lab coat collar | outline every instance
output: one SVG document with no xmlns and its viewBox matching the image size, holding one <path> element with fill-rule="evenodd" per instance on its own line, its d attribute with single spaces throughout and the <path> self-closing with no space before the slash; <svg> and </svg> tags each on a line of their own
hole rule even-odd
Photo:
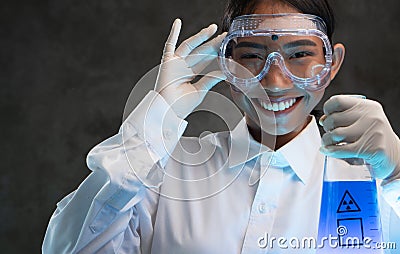
<svg viewBox="0 0 400 254">
<path fill-rule="evenodd" d="M 228 164 L 230 168 L 243 164 L 261 155 L 268 158 L 269 164 L 271 166 L 282 168 L 290 166 L 303 183 L 306 185 L 312 175 L 312 170 L 314 167 L 315 159 L 319 154 L 319 149 L 321 141 L 319 130 L 314 115 L 308 125 L 292 140 L 275 152 L 266 146 L 258 142 L 250 135 L 244 117 L 237 125 L 230 134 L 230 151 L 228 159 Z"/>
</svg>

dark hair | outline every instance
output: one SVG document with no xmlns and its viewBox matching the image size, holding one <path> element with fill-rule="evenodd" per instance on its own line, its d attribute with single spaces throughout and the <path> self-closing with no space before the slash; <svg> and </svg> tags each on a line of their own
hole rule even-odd
<svg viewBox="0 0 400 254">
<path fill-rule="evenodd" d="M 327 28 L 327 35 L 332 44 L 332 38 L 335 26 L 335 20 L 333 10 L 329 4 L 328 0 L 278 0 L 284 3 L 288 4 L 296 8 L 300 13 L 310 14 L 318 16 L 323 19 L 326 24 Z M 261 2 L 267 2 L 272 0 L 228 0 L 224 13 L 222 23 L 222 27 L 223 31 L 228 31 L 230 25 L 234 18 L 241 15 L 250 14 L 253 12 L 257 4 Z"/>
</svg>

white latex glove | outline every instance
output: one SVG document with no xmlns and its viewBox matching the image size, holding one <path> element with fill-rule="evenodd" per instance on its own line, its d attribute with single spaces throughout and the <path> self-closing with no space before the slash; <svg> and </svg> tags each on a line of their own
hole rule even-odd
<svg viewBox="0 0 400 254">
<path fill-rule="evenodd" d="M 394 133 L 381 105 L 376 101 L 343 95 L 338 95 L 330 98 L 324 105 L 324 116 L 320 118 L 320 123 L 326 132 L 322 138 L 322 146 L 320 151 L 328 156 L 339 158 L 362 158 L 372 166 L 373 174 L 376 178 L 392 180 L 400 175 L 400 142 L 398 136 Z M 346 143 L 339 145 L 334 145 L 342 142 Z"/>
<path fill-rule="evenodd" d="M 217 30 L 217 25 L 213 24 L 208 27 L 203 29 L 195 35 L 186 40 L 175 50 L 182 24 L 180 19 L 176 19 L 173 24 L 170 34 L 165 44 L 164 50 L 155 88 L 155 91 L 159 93 L 167 102 L 178 116 L 184 119 L 200 104 L 209 90 L 220 81 L 227 78 L 219 70 L 208 73 L 198 81 L 192 84 L 191 81 L 199 74 L 205 75 L 201 71 L 217 58 L 220 45 L 226 34 L 224 33 L 204 44 L 203 43 L 212 37 Z"/>
</svg>

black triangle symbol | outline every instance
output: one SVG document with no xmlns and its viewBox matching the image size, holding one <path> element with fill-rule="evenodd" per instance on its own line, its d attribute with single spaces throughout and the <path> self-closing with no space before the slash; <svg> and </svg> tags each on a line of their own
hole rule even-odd
<svg viewBox="0 0 400 254">
<path fill-rule="evenodd" d="M 360 212 L 361 210 L 357 203 L 348 190 L 346 190 L 341 200 L 337 209 L 337 213 L 352 212 Z"/>
</svg>

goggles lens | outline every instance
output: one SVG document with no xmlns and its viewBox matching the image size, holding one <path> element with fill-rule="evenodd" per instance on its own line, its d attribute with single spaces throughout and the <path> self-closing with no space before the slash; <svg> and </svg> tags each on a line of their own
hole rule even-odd
<svg viewBox="0 0 400 254">
<path fill-rule="evenodd" d="M 223 42 L 220 53 L 222 70 L 227 74 L 228 79 L 232 84 L 239 85 L 244 83 L 248 84 L 259 81 L 273 72 L 280 70 L 285 76 L 293 81 L 297 85 L 303 88 L 318 89 L 327 84 L 328 82 L 332 59 L 332 51 L 329 40 L 325 34 L 324 25 L 318 17 L 300 14 L 286 14 L 281 16 L 261 15 L 250 15 L 240 17 L 233 22 L 231 29 L 227 36 Z"/>
<path fill-rule="evenodd" d="M 236 77 L 242 79 L 247 79 L 253 77 L 266 75 L 274 69 L 279 66 L 282 72 L 287 75 L 305 79 L 313 78 L 321 74 L 326 64 L 324 45 L 321 39 L 315 36 L 290 36 L 285 35 L 281 36 L 275 35 L 271 36 L 238 37 L 228 41 L 228 48 L 225 53 L 224 58 L 229 59 L 227 62 L 227 69 Z"/>
</svg>

